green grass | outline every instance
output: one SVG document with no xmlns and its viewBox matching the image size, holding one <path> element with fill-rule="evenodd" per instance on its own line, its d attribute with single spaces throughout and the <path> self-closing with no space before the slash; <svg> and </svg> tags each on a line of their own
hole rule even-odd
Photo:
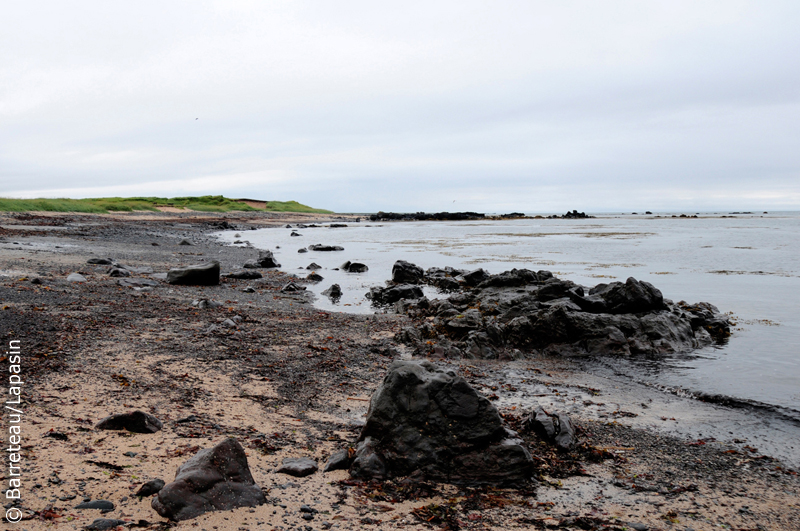
<svg viewBox="0 0 800 531">
<path fill-rule="evenodd" d="M 243 203 L 221 196 L 201 196 L 199 197 L 178 197 L 174 198 L 142 197 L 122 198 L 118 197 L 79 199 L 60 198 L 54 199 L 10 199 L 0 197 L 0 211 L 9 212 L 21 212 L 36 211 L 97 213 L 141 211 L 157 211 L 157 207 L 173 207 L 205 212 L 256 211 L 260 210 Z M 326 210 L 317 209 L 292 201 L 269 201 L 265 210 L 276 212 L 332 213 Z"/>
</svg>

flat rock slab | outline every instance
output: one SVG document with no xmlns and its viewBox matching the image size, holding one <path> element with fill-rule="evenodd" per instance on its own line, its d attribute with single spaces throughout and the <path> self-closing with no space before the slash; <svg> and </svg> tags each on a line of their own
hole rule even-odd
<svg viewBox="0 0 800 531">
<path fill-rule="evenodd" d="M 170 269 L 167 274 L 167 282 L 176 285 L 219 285 L 220 265 L 218 261 L 213 261 L 206 264 L 201 264 L 179 268 Z"/>
<path fill-rule="evenodd" d="M 288 458 L 283 460 L 280 467 L 275 471 L 278 473 L 282 473 L 297 477 L 304 477 L 314 473 L 319 469 L 315 461 L 309 458 Z"/>
<path fill-rule="evenodd" d="M 154 433 L 162 429 L 162 422 L 152 415 L 141 411 L 135 411 L 129 413 L 115 414 L 101 420 L 95 427 L 96 429 L 111 430 L 125 430 L 136 433 Z"/>
<path fill-rule="evenodd" d="M 119 285 L 125 287 L 154 287 L 159 286 L 159 282 L 156 280 L 145 278 L 120 278 L 115 282 Z"/>
<path fill-rule="evenodd" d="M 153 499 L 151 505 L 161 516 L 177 521 L 191 519 L 210 511 L 234 509 L 240 507 L 253 507 L 266 503 L 266 499 L 260 487 L 255 484 L 250 471 L 244 449 L 235 439 L 230 438 L 213 447 L 202 450 L 179 467 L 174 481 L 163 487 Z"/>
</svg>

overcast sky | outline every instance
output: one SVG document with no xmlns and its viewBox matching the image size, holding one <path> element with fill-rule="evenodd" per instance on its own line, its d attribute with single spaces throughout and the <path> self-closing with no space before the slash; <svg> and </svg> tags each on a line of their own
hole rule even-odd
<svg viewBox="0 0 800 531">
<path fill-rule="evenodd" d="M 592 211 L 800 209 L 800 2 L 792 1 L 491 1 L 210 1 L 58 2 L 4 2 L 0 15 L 0 197 L 168 196 L 218 194 L 235 197 L 297 201 L 342 212 L 474 210 L 485 212 L 560 212 L 569 209 Z"/>
</svg>

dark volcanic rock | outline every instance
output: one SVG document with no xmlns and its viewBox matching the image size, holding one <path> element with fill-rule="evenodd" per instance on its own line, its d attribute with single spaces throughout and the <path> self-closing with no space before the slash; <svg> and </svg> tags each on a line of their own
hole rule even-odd
<svg viewBox="0 0 800 531">
<path fill-rule="evenodd" d="M 140 497 L 148 497 L 159 492 L 165 485 L 164 481 L 160 479 L 154 479 L 142 485 L 139 489 L 135 494 L 135 496 Z"/>
<path fill-rule="evenodd" d="M 427 361 L 395 361 L 390 366 L 387 375 L 372 397 L 366 423 L 360 435 L 355 458 L 350 470 L 353 477 L 382 478 L 409 475 L 416 472 L 433 479 L 462 484 L 521 485 L 530 480 L 533 464 L 530 454 L 513 432 L 504 427 L 502 419 L 494 406 L 452 371 L 439 369 Z"/>
<path fill-rule="evenodd" d="M 208 511 L 221 510 L 229 510 L 240 507 L 253 507 L 266 503 L 266 499 L 260 488 L 255 484 L 250 471 L 244 449 L 235 439 L 230 438 L 213 447 L 202 450 L 178 468 L 174 481 L 161 489 L 151 503 L 152 507 L 163 517 L 179 521 L 196 517 Z"/>
<path fill-rule="evenodd" d="M 129 270 L 117 267 L 110 267 L 107 272 L 110 277 L 130 277 L 131 273 Z"/>
<path fill-rule="evenodd" d="M 167 274 L 167 282 L 171 284 L 184 285 L 219 285 L 220 267 L 219 261 L 212 261 L 206 264 L 201 264 L 179 268 L 170 269 Z"/>
<path fill-rule="evenodd" d="M 424 275 L 424 271 L 419 266 L 403 260 L 397 260 L 392 268 L 392 281 L 398 284 L 418 284 L 422 282 Z"/>
<path fill-rule="evenodd" d="M 322 276 L 315 272 L 311 272 L 310 274 L 306 276 L 306 280 L 310 282 L 320 282 L 325 279 Z"/>
<path fill-rule="evenodd" d="M 308 246 L 308 250 L 315 251 L 322 251 L 326 252 L 335 251 L 342 251 L 345 249 L 340 246 L 335 246 L 319 244 L 316 244 Z"/>
<path fill-rule="evenodd" d="M 348 261 L 341 265 L 340 269 L 346 272 L 353 273 L 363 273 L 368 271 L 368 266 L 362 263 Z"/>
<path fill-rule="evenodd" d="M 126 522 L 122 520 L 116 519 L 98 518 L 84 528 L 88 531 L 104 531 L 114 529 L 118 527 L 126 524 Z"/>
<path fill-rule="evenodd" d="M 279 268 L 281 263 L 278 263 L 273 254 L 272 251 L 267 250 L 259 251 L 259 255 L 257 261 L 259 267 L 264 268 Z"/>
<path fill-rule="evenodd" d="M 577 439 L 575 431 L 569 418 L 565 413 L 552 414 L 548 413 L 541 407 L 537 407 L 525 421 L 526 428 L 532 430 L 541 439 L 562 449 L 567 450 L 574 448 L 577 444 Z"/>
<path fill-rule="evenodd" d="M 343 294 L 341 288 L 338 284 L 334 284 L 322 292 L 322 295 L 324 295 L 332 299 L 337 299 L 341 298 L 342 294 Z"/>
<path fill-rule="evenodd" d="M 388 304 L 392 304 L 402 299 L 413 299 L 420 298 L 424 296 L 422 289 L 418 286 L 407 284 L 392 286 L 385 288 L 375 287 L 371 288 L 370 292 L 366 294 L 366 297 L 372 300 L 373 304 L 383 305 Z"/>
<path fill-rule="evenodd" d="M 290 475 L 296 477 L 304 477 L 314 473 L 319 469 L 315 461 L 309 458 L 285 458 L 282 462 L 280 467 L 276 471 L 276 472 Z"/>
<path fill-rule="evenodd" d="M 163 426 L 162 422 L 152 415 L 141 411 L 136 411 L 128 413 L 115 414 L 102 419 L 95 427 L 96 429 L 111 430 L 125 430 L 136 433 L 154 433 L 160 430 Z"/>
<path fill-rule="evenodd" d="M 80 504 L 75 507 L 77 509 L 99 509 L 103 513 L 112 511 L 115 507 L 114 503 L 107 500 L 91 500 L 93 501 L 85 502 Z"/>
<path fill-rule="evenodd" d="M 322 268 L 321 266 L 313 262 L 307 266 L 306 269 L 309 270 L 318 270 Z"/>
<path fill-rule="evenodd" d="M 590 295 L 601 298 L 605 301 L 606 311 L 613 314 L 628 313 L 637 313 L 654 311 L 666 309 L 663 298 L 662 293 L 651 284 L 643 281 L 638 281 L 631 276 L 624 284 L 620 282 L 613 282 L 609 284 L 600 284 L 590 290 Z"/>
</svg>

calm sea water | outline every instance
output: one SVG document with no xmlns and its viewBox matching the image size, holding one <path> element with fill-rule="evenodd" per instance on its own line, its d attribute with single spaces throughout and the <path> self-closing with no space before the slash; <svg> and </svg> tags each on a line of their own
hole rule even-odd
<svg viewBox="0 0 800 531">
<path fill-rule="evenodd" d="M 364 296 L 371 286 L 382 285 L 391 275 L 392 263 L 402 258 L 423 267 L 444 266 L 472 269 L 481 267 L 495 274 L 512 268 L 545 269 L 585 286 L 633 277 L 653 283 L 669 300 L 713 303 L 737 324 L 728 344 L 655 360 L 633 358 L 610 360 L 615 369 L 645 383 L 696 392 L 721 394 L 785 408 L 792 415 L 800 416 L 800 212 L 745 215 L 700 214 L 699 219 L 633 215 L 606 215 L 584 220 L 535 219 L 514 221 L 351 223 L 345 228 L 319 228 L 296 229 L 302 236 L 290 237 L 291 229 L 274 227 L 241 234 L 257 248 L 273 250 L 285 270 L 305 277 L 309 263 L 319 263 L 324 281 L 309 288 L 318 294 L 317 306 L 327 310 L 360 313 L 374 312 Z M 334 270 L 347 260 L 366 263 L 371 269 L 365 274 L 350 274 Z M 297 253 L 297 249 L 316 243 L 344 246 L 345 251 Z M 318 293 L 337 282 L 346 294 L 336 305 Z M 219 234 L 222 239 L 231 242 L 236 239 L 232 231 Z M 438 296 L 431 288 L 429 297 Z"/>
</svg>

